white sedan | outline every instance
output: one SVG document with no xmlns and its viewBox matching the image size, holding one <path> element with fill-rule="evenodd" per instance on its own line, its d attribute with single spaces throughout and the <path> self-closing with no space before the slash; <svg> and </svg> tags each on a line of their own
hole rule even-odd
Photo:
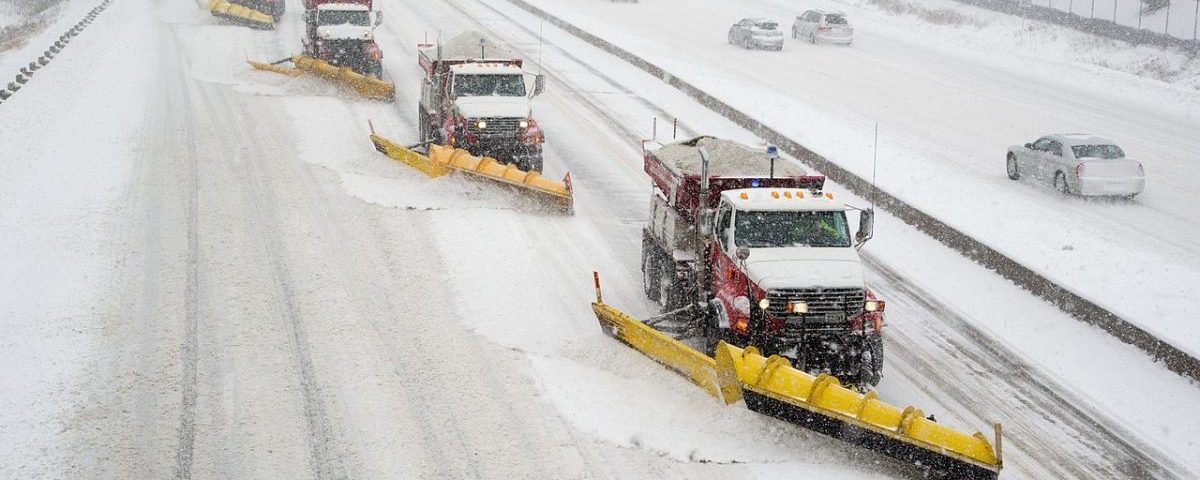
<svg viewBox="0 0 1200 480">
<path fill-rule="evenodd" d="M 849 45 L 853 42 L 854 30 L 849 23 L 845 14 L 841 12 L 828 12 L 821 10 L 808 10 L 796 18 L 791 29 L 792 38 L 806 38 L 812 43 L 837 43 Z"/>
<path fill-rule="evenodd" d="M 1007 155 L 1007 172 L 1010 179 L 1017 180 L 1023 177 L 1051 184 L 1061 193 L 1091 196 L 1122 196 L 1132 198 L 1143 191 L 1145 184 L 1144 168 L 1141 163 L 1127 158 L 1121 148 L 1108 139 L 1088 134 L 1054 134 L 1045 136 L 1025 145 L 1009 147 Z"/>
</svg>

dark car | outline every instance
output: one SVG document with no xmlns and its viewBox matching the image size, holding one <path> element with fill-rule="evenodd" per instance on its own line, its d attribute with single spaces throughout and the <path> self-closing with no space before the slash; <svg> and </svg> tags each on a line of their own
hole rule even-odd
<svg viewBox="0 0 1200 480">
<path fill-rule="evenodd" d="M 752 48 L 778 50 L 783 49 L 784 36 L 776 22 L 761 18 L 747 18 L 739 21 L 730 28 L 728 35 L 729 44 L 737 45 L 746 48 Z"/>
</svg>

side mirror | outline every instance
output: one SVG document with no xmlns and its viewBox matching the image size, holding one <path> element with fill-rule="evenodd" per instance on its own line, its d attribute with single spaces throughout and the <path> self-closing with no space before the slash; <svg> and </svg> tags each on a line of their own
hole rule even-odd
<svg viewBox="0 0 1200 480">
<path fill-rule="evenodd" d="M 535 97 L 540 95 L 544 92 L 545 88 L 545 78 L 543 74 L 537 74 L 534 78 L 534 86 L 533 91 L 531 97 Z"/>
<path fill-rule="evenodd" d="M 374 26 L 377 27 L 382 23 L 382 12 L 378 10 L 375 14 L 374 22 Z"/>
<path fill-rule="evenodd" d="M 750 251 L 749 247 L 743 246 L 739 246 L 736 250 L 735 255 L 738 260 L 744 262 L 750 255 Z"/>
<path fill-rule="evenodd" d="M 1025 146 L 1024 147 L 1031 150 L 1033 149 L 1033 144 L 1031 143 L 1027 143 L 1023 145 Z"/>
<path fill-rule="evenodd" d="M 856 247 L 860 247 L 873 237 L 873 223 L 874 213 L 873 209 L 869 209 L 860 211 L 860 220 L 859 229 L 856 235 Z"/>
</svg>

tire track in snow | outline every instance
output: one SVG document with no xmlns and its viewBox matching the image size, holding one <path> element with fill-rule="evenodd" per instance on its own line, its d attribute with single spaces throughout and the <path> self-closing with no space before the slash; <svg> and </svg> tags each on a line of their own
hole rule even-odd
<svg viewBox="0 0 1200 480">
<path fill-rule="evenodd" d="M 214 125 L 220 126 L 220 136 L 229 140 L 228 145 L 249 146 L 250 152 L 232 151 L 224 155 L 245 171 L 240 177 L 242 193 L 243 213 L 262 233 L 258 247 L 262 252 L 261 258 L 270 274 L 275 300 L 270 307 L 277 307 L 270 317 L 282 319 L 300 378 L 302 407 L 308 432 L 309 456 L 314 477 L 318 479 L 350 479 L 342 460 L 333 449 L 334 433 L 315 373 L 308 335 L 293 287 L 295 283 L 280 240 L 278 205 L 270 183 L 272 174 L 262 162 L 272 154 L 264 143 L 245 136 L 247 120 L 238 115 L 222 115 L 221 112 L 237 112 L 236 98 L 210 94 L 209 89 L 222 87 L 196 81 L 189 86 L 199 101 L 188 104 L 186 108 L 201 109 Z M 196 263 L 199 243 L 195 233 L 195 222 L 198 215 L 198 198 L 193 194 L 189 208 L 189 290 L 189 319 L 185 366 L 184 401 L 175 479 L 190 479 L 195 437 L 197 334 L 198 267 Z M 218 109 L 212 97 L 219 97 L 227 104 Z M 189 149 L 195 149 L 194 140 L 188 139 Z M 190 181 L 194 188 L 198 180 L 194 175 Z"/>
<path fill-rule="evenodd" d="M 182 129 L 174 132 L 187 138 L 175 140 L 176 145 L 186 145 L 187 157 L 187 228 L 185 307 L 185 335 L 183 351 L 182 403 L 174 479 L 190 480 L 194 455 L 195 419 L 197 396 L 197 385 L 199 302 L 199 278 L 198 197 L 199 193 L 198 180 L 197 145 L 191 132 L 195 132 L 190 115 L 178 115 L 186 119 Z M 184 111 L 186 100 L 184 69 L 178 70 L 178 83 L 172 86 L 173 111 Z"/>
<path fill-rule="evenodd" d="M 350 479 L 342 460 L 332 448 L 335 436 L 316 376 L 310 348 L 309 338 L 293 287 L 296 283 L 283 246 L 280 242 L 281 233 L 278 226 L 282 224 L 278 216 L 278 203 L 271 184 L 272 173 L 263 162 L 272 155 L 264 143 L 243 136 L 250 130 L 241 116 L 234 116 L 226 126 L 226 138 L 238 138 L 237 145 L 249 145 L 253 150 L 243 157 L 242 165 L 246 170 L 244 189 L 246 212 L 264 232 L 259 246 L 265 250 L 263 258 L 272 274 L 276 296 L 282 303 L 283 312 L 275 312 L 282 316 L 300 375 L 301 396 L 306 424 L 309 432 L 310 454 L 314 475 L 318 479 Z M 237 105 L 227 105 L 227 111 L 237 111 Z M 225 97 L 226 103 L 233 103 L 237 100 Z M 211 102 L 206 101 L 205 106 L 212 110 Z M 201 91 L 211 87 L 204 84 Z"/>
</svg>

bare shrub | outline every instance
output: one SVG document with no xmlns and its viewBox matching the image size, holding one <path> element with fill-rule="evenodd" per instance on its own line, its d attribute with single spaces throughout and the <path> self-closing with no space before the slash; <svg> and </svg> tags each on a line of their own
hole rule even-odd
<svg viewBox="0 0 1200 480">
<path fill-rule="evenodd" d="M 982 26 L 980 22 L 957 11 L 945 8 L 929 8 L 924 6 L 907 3 L 902 0 L 867 0 L 870 4 L 874 5 L 893 15 L 910 15 L 915 16 L 935 25 L 944 25 L 959 26 L 963 25 Z"/>
</svg>

